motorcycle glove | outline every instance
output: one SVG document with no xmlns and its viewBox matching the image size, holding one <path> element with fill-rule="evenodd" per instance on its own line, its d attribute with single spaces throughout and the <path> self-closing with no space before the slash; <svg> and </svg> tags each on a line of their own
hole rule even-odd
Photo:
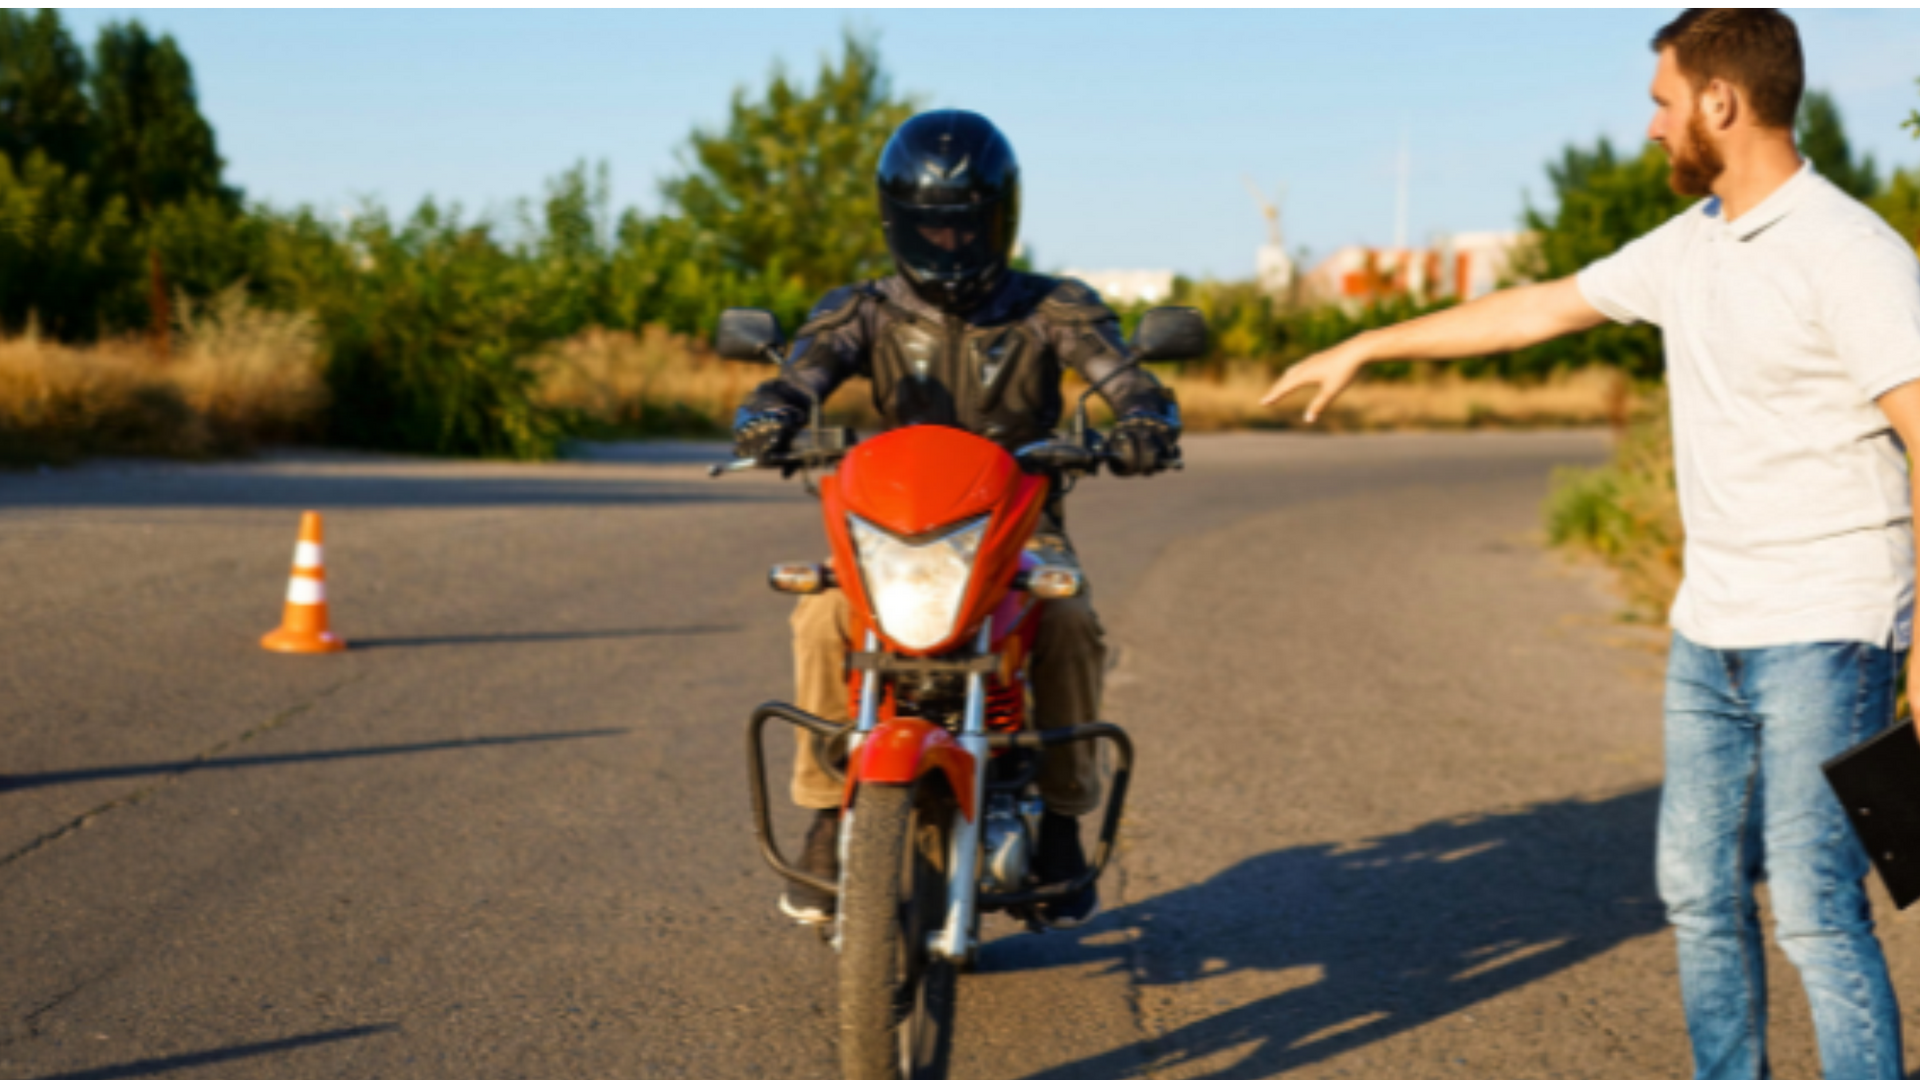
<svg viewBox="0 0 1920 1080">
<path fill-rule="evenodd" d="M 1177 443 L 1179 428 L 1161 418 L 1143 413 L 1124 418 L 1113 430 L 1107 440 L 1109 467 L 1113 474 L 1122 477 L 1151 475 L 1165 469 L 1179 457 Z"/>
<path fill-rule="evenodd" d="M 734 452 L 737 458 L 760 460 L 785 451 L 804 421 L 795 410 L 775 408 L 757 410 L 744 406 L 736 412 L 734 427 Z"/>
</svg>

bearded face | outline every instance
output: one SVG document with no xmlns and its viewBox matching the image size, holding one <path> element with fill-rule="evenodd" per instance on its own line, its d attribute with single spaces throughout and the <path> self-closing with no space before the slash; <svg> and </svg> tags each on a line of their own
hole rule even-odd
<svg viewBox="0 0 1920 1080">
<path fill-rule="evenodd" d="M 1697 100 L 1687 122 L 1685 140 L 1667 143 L 1670 160 L 1669 185 L 1676 193 L 1685 197 L 1703 197 L 1711 194 L 1713 185 L 1725 170 L 1725 161 L 1717 146 L 1712 142 L 1703 120 L 1703 113 Z"/>
</svg>

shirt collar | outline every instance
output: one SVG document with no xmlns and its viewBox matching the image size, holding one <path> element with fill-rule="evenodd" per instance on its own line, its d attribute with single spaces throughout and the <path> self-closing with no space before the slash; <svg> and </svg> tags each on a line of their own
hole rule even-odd
<svg viewBox="0 0 1920 1080">
<path fill-rule="evenodd" d="M 1809 178 L 1813 173 L 1811 161 L 1804 161 L 1798 171 L 1788 180 L 1777 188 L 1760 203 L 1732 222 L 1725 222 L 1723 205 L 1718 197 L 1711 199 L 1708 214 L 1721 222 L 1728 235 L 1739 241 L 1747 241 L 1788 215 L 1798 203 L 1801 192 L 1809 185 Z"/>
</svg>

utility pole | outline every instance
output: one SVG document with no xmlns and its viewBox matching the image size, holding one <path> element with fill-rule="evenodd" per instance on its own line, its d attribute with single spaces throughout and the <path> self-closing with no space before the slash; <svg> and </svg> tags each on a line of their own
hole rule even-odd
<svg viewBox="0 0 1920 1080">
<path fill-rule="evenodd" d="M 1396 170 L 1397 174 L 1395 248 L 1405 251 L 1408 245 L 1410 214 L 1410 148 L 1408 130 L 1403 126 Z"/>
</svg>

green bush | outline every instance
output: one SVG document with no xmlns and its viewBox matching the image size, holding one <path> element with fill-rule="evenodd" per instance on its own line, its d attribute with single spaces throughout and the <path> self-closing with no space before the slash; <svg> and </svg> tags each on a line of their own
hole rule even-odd
<svg viewBox="0 0 1920 1080">
<path fill-rule="evenodd" d="M 1617 444 L 1611 461 L 1597 469 L 1567 468 L 1556 470 L 1544 512 L 1548 538 L 1553 545 L 1594 554 L 1616 571 L 1634 617 L 1654 622 L 1663 618 L 1680 583 L 1684 535 L 1679 512 L 1672 453 L 1671 426 L 1664 394 L 1651 394 L 1646 407 L 1631 422 Z"/>
<path fill-rule="evenodd" d="M 551 314 L 541 306 L 536 269 L 497 242 L 488 226 L 468 223 L 429 202 L 398 227 L 380 211 L 365 212 L 337 236 L 303 215 L 282 223 L 277 249 L 294 260 L 272 275 L 300 306 L 314 311 L 326 329 L 331 355 L 326 374 L 333 401 L 330 436 L 342 444 L 444 454 L 535 458 L 551 456 L 563 431 L 559 418 L 536 405 L 530 395 L 534 377 L 526 361 L 549 338 Z"/>
</svg>

